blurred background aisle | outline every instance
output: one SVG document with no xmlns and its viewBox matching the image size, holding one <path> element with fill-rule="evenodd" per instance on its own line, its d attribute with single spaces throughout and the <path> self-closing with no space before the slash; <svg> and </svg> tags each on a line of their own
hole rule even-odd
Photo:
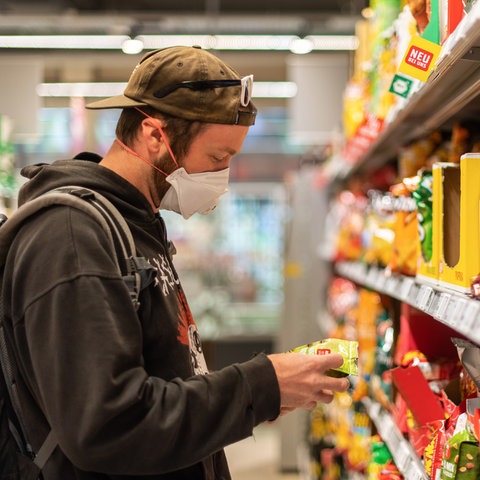
<svg viewBox="0 0 480 480">
<path fill-rule="evenodd" d="M 253 436 L 226 448 L 226 454 L 228 459 L 233 480 L 300 480 L 303 478 L 300 474 L 292 473 L 282 473 L 279 469 L 280 462 L 279 458 L 281 449 L 280 442 L 279 425 L 275 423 L 259 425 L 254 431 Z"/>
</svg>

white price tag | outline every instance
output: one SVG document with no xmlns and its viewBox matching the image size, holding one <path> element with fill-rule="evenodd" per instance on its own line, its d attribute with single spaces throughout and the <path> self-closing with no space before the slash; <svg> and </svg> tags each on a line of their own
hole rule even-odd
<svg viewBox="0 0 480 480">
<path fill-rule="evenodd" d="M 345 263 L 341 262 L 340 264 L 340 262 L 335 265 L 335 266 L 337 273 L 342 276 L 348 276 L 347 268 L 346 267 Z"/>
<path fill-rule="evenodd" d="M 434 291 L 433 293 L 432 300 L 429 305 L 427 311 L 428 314 L 435 317 L 438 310 L 439 305 L 441 297 L 439 293 Z"/>
<path fill-rule="evenodd" d="M 360 263 L 356 263 L 355 274 L 355 278 L 359 281 L 364 281 L 365 278 L 367 273 L 367 269 L 365 265 L 365 264 Z"/>
<path fill-rule="evenodd" d="M 369 412 L 368 412 L 370 416 L 375 422 L 379 422 L 380 420 L 380 411 L 381 409 L 380 404 L 375 402 L 376 403 L 372 403 L 369 409 Z"/>
<path fill-rule="evenodd" d="M 410 453 L 410 452 L 404 440 L 399 445 L 398 450 L 397 448 L 394 455 L 395 461 L 395 462 L 400 470 L 402 471 L 406 471 L 409 462 L 411 462 Z"/>
<path fill-rule="evenodd" d="M 404 278 L 400 287 L 400 299 L 406 301 L 408 300 L 409 294 L 410 291 L 415 282 L 412 278 L 408 277 Z"/>
<path fill-rule="evenodd" d="M 371 266 L 366 276 L 364 281 L 366 286 L 374 287 L 376 278 L 377 276 L 377 269 Z"/>
<path fill-rule="evenodd" d="M 383 270 L 377 270 L 377 276 L 375 280 L 374 287 L 374 288 L 379 291 L 385 291 L 385 287 L 386 279 Z"/>
<path fill-rule="evenodd" d="M 415 467 L 415 463 L 410 455 L 408 455 L 408 456 L 405 460 L 405 462 L 402 469 L 401 470 L 405 478 L 415 478 L 415 471 L 417 470 Z"/>
<path fill-rule="evenodd" d="M 386 285 L 385 284 L 386 292 L 390 295 L 395 297 L 398 295 L 398 291 L 399 279 L 396 277 L 391 277 L 387 278 Z"/>
<path fill-rule="evenodd" d="M 452 327 L 455 327 L 456 318 L 457 298 L 454 296 L 450 296 L 448 303 L 445 310 L 445 314 L 443 319 L 445 323 Z"/>
<path fill-rule="evenodd" d="M 433 313 L 433 316 L 442 321 L 445 321 L 447 308 L 448 305 L 451 297 L 452 296 L 448 293 L 442 292 L 444 293 L 440 293 L 439 298 L 438 305 L 435 313 Z"/>
<path fill-rule="evenodd" d="M 351 278 L 356 279 L 358 278 L 358 264 L 357 264 L 353 262 L 348 265 L 348 273 Z"/>
<path fill-rule="evenodd" d="M 407 466 L 405 471 L 403 472 L 406 479 L 417 480 L 424 480 L 426 477 L 426 472 L 418 465 L 419 464 L 412 459 L 411 460 Z"/>
<path fill-rule="evenodd" d="M 416 284 L 414 283 L 411 287 L 409 291 L 408 296 L 406 300 L 410 305 L 415 306 L 417 305 L 417 299 L 420 287 Z"/>
<path fill-rule="evenodd" d="M 446 310 L 446 314 L 445 323 L 452 327 L 456 329 L 461 322 L 462 317 L 464 309 L 465 309 L 467 304 L 467 300 L 461 298 L 456 296 L 452 296 L 449 302 Z"/>
<path fill-rule="evenodd" d="M 467 304 L 463 310 L 461 319 L 457 326 L 458 330 L 469 335 L 478 330 L 480 330 L 475 327 L 480 326 L 480 307 L 479 303 L 475 300 L 466 300 Z"/>
<path fill-rule="evenodd" d="M 419 290 L 418 294 L 417 295 L 416 304 L 417 308 L 423 311 L 427 311 L 430 304 L 433 298 L 434 292 L 433 288 L 423 285 L 422 285 Z"/>
</svg>

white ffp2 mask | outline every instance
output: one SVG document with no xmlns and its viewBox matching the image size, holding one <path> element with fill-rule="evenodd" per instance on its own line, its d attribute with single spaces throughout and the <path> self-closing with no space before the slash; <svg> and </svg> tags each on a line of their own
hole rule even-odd
<svg viewBox="0 0 480 480">
<path fill-rule="evenodd" d="M 160 209 L 170 210 L 180 214 L 187 219 L 195 213 L 208 214 L 215 208 L 218 203 L 220 196 L 227 192 L 228 188 L 229 172 L 229 168 L 213 172 L 191 173 L 190 175 L 182 166 L 166 177 L 166 181 L 171 184 L 161 201 L 160 205 Z"/>
</svg>

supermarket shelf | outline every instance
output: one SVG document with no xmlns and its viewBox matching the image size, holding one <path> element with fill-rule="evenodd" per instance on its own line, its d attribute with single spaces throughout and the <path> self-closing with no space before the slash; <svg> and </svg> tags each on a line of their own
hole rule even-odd
<svg viewBox="0 0 480 480">
<path fill-rule="evenodd" d="M 371 419 L 375 425 L 380 435 L 392 454 L 397 467 L 406 479 L 411 480 L 431 480 L 426 472 L 422 463 L 412 446 L 402 435 L 389 412 L 385 410 L 377 403 L 366 397 L 363 402 Z"/>
<path fill-rule="evenodd" d="M 422 283 L 412 277 L 396 274 L 390 274 L 386 269 L 366 265 L 359 262 L 340 262 L 335 265 L 336 270 L 340 275 L 357 283 L 405 302 L 426 313 L 458 332 L 466 336 L 472 341 L 480 345 L 480 302 L 466 295 L 435 286 Z"/>
<path fill-rule="evenodd" d="M 417 90 L 404 102 L 400 102 L 398 107 L 386 119 L 387 124 L 376 140 L 372 143 L 366 152 L 347 172 L 343 172 L 344 176 L 357 172 L 368 172 L 395 158 L 400 147 L 431 132 L 432 130 L 443 127 L 450 127 L 456 121 L 478 118 L 480 111 L 480 5 L 478 1 L 445 43 L 435 69 L 426 83 L 417 82 Z"/>
</svg>

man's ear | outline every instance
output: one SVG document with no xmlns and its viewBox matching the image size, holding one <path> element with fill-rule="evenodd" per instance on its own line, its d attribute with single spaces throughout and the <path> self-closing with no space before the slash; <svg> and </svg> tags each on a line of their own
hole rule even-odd
<svg viewBox="0 0 480 480">
<path fill-rule="evenodd" d="M 163 129 L 161 120 L 156 121 L 150 118 L 146 118 L 142 120 L 141 127 L 141 133 L 142 137 L 149 149 L 153 149 L 156 151 L 164 144 L 163 139 L 158 127 L 159 127 L 158 122 Z"/>
</svg>

